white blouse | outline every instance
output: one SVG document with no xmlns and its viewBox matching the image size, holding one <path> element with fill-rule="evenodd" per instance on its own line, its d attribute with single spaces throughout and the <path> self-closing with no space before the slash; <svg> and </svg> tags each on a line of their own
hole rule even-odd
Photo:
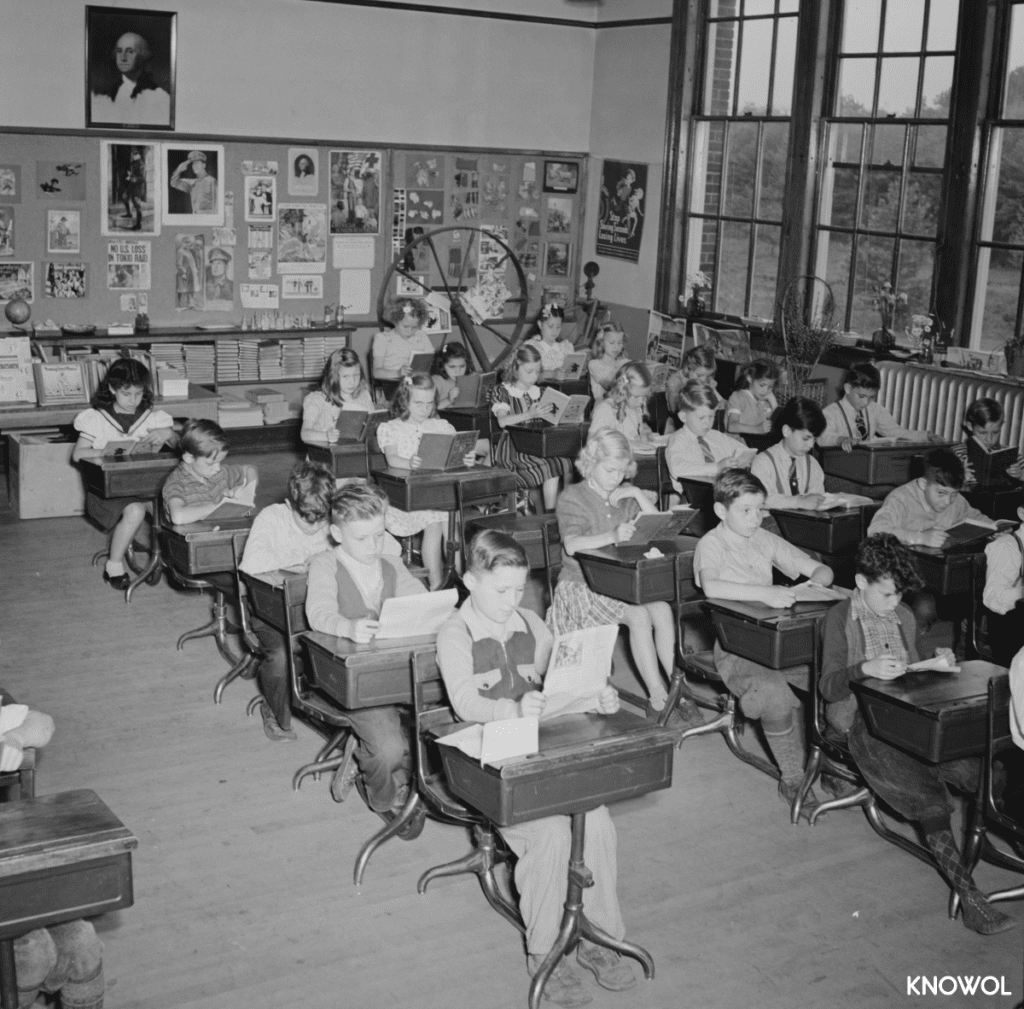
<svg viewBox="0 0 1024 1009">
<path fill-rule="evenodd" d="M 433 416 L 418 424 L 410 420 L 394 419 L 381 424 L 377 430 L 378 443 L 382 451 L 391 449 L 404 459 L 412 458 L 416 454 L 422 435 L 426 433 L 455 433 L 454 427 L 446 420 Z"/>
<path fill-rule="evenodd" d="M 153 431 L 173 427 L 173 418 L 163 410 L 151 410 L 143 414 L 132 426 L 127 433 L 101 410 L 90 408 L 78 414 L 73 423 L 74 427 L 86 441 L 86 447 L 101 450 L 110 442 L 127 441 L 140 441 Z"/>
</svg>

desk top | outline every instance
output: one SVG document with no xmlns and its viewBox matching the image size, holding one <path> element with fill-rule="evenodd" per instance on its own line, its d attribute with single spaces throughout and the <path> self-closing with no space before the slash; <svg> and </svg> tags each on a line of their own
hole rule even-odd
<svg viewBox="0 0 1024 1009">
<path fill-rule="evenodd" d="M 229 539 L 234 533 L 250 529 L 253 523 L 254 516 L 250 516 L 212 520 L 205 520 L 193 523 L 180 525 L 164 525 L 164 532 L 169 535 L 179 536 L 188 540 L 202 538 L 212 538 L 214 534 L 219 534 L 220 538 Z"/>
<path fill-rule="evenodd" d="M 176 467 L 180 458 L 172 452 L 164 453 L 141 453 L 124 456 L 107 456 L 81 459 L 78 465 L 91 466 L 104 471 L 110 471 L 123 472 L 141 470 L 170 470 Z"/>
<path fill-rule="evenodd" d="M 785 516 L 790 516 L 825 523 L 830 523 L 835 520 L 841 519 L 846 520 L 853 516 L 859 517 L 865 507 L 872 507 L 864 504 L 845 508 L 835 508 L 827 510 L 814 510 L 790 508 L 774 508 L 768 509 L 772 514 L 781 513 Z"/>
<path fill-rule="evenodd" d="M 309 631 L 304 636 L 310 641 L 343 662 L 368 658 L 390 656 L 398 654 L 405 656 L 416 650 L 432 650 L 436 642 L 436 634 L 404 638 L 389 638 L 362 644 L 321 632 Z"/>
<path fill-rule="evenodd" d="M 691 536 L 680 535 L 675 537 L 665 538 L 656 537 L 643 548 L 648 550 L 655 546 L 665 555 L 660 558 L 646 558 L 639 551 L 639 545 L 624 553 L 619 549 L 619 545 L 610 545 L 603 547 L 577 551 L 575 556 L 616 567 L 634 568 L 642 561 L 653 563 L 660 560 L 672 561 L 677 554 L 693 554 L 699 539 Z"/>
<path fill-rule="evenodd" d="M 138 840 L 92 790 L 76 790 L 0 804 L 0 878 L 115 854 L 137 848 Z"/>
<path fill-rule="evenodd" d="M 960 705 L 985 701 L 989 682 L 992 678 L 1009 675 L 1006 668 L 981 660 L 968 660 L 960 663 L 960 672 L 927 671 L 911 672 L 889 681 L 872 678 L 851 681 L 851 688 L 856 692 L 881 698 L 907 710 L 936 712 L 950 709 Z"/>
<path fill-rule="evenodd" d="M 877 441 L 866 441 L 858 442 L 853 445 L 852 452 L 866 452 L 874 454 L 896 454 L 914 456 L 939 448 L 952 448 L 952 442 L 925 442 L 905 440 L 894 441 L 887 439 Z M 844 452 L 842 448 L 835 446 L 831 446 L 820 449 L 823 454 L 832 454 Z"/>
<path fill-rule="evenodd" d="M 509 489 L 515 489 L 515 475 L 512 471 L 499 467 L 474 466 L 445 470 L 415 470 L 390 467 L 372 470 L 374 476 L 405 483 L 439 484 L 444 485 L 455 482 L 463 483 L 498 478 L 504 483 L 509 483 Z"/>
<path fill-rule="evenodd" d="M 777 627 L 790 621 L 820 618 L 840 600 L 816 602 L 798 602 L 791 607 L 783 609 L 770 607 L 763 603 L 709 598 L 706 601 L 710 609 L 730 614 L 746 621 L 763 626 Z"/>
</svg>

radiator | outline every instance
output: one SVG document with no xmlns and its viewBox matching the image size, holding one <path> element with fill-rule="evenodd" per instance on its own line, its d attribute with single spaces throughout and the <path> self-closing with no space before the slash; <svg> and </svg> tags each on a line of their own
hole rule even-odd
<svg viewBox="0 0 1024 1009">
<path fill-rule="evenodd" d="M 963 440 L 963 421 L 969 405 L 979 398 L 994 398 L 1003 408 L 1005 421 L 1001 436 L 1002 446 L 1014 445 L 1024 453 L 1024 385 L 990 376 L 977 376 L 935 368 L 883 362 L 877 365 L 882 379 L 879 401 L 904 428 L 935 432 L 953 443 Z"/>
</svg>

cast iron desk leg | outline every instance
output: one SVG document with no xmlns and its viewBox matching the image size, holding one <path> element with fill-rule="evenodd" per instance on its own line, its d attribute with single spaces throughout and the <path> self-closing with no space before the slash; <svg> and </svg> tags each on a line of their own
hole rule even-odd
<svg viewBox="0 0 1024 1009">
<path fill-rule="evenodd" d="M 584 863 L 585 813 L 571 814 L 571 850 L 569 863 L 567 895 L 560 929 L 554 945 L 531 982 L 529 990 L 529 1009 L 539 1009 L 544 986 L 561 957 L 582 938 L 638 960 L 642 964 L 646 979 L 653 979 L 655 971 L 653 959 L 645 949 L 633 943 L 615 939 L 588 920 L 583 910 L 583 889 L 593 885 L 593 876 Z"/>
<path fill-rule="evenodd" d="M 161 501 L 159 495 L 152 502 L 152 515 L 151 534 L 152 542 L 149 562 L 146 566 L 132 581 L 125 592 L 125 602 L 130 604 L 132 594 L 136 587 L 153 576 L 158 576 L 162 562 L 160 536 L 161 525 L 160 518 Z"/>
<path fill-rule="evenodd" d="M 18 1001 L 13 939 L 2 939 L 0 943 L 0 1006 L 4 1009 L 17 1009 Z"/>
</svg>

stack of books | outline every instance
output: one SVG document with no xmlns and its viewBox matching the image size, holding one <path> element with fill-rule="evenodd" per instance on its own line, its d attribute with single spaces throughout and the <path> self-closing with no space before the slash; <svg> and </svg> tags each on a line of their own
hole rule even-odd
<svg viewBox="0 0 1024 1009">
<path fill-rule="evenodd" d="M 228 382 L 239 381 L 239 342 L 234 340 L 220 340 L 216 346 L 216 372 L 218 382 Z"/>
<path fill-rule="evenodd" d="M 259 380 L 259 365 L 258 361 L 259 349 L 259 340 L 241 340 L 239 344 L 239 380 L 245 382 Z"/>
<path fill-rule="evenodd" d="M 224 396 L 221 400 L 218 407 L 218 422 L 222 428 L 236 428 L 258 426 L 263 426 L 264 421 L 263 408 L 239 397 L 229 396 Z"/>
<path fill-rule="evenodd" d="M 304 337 L 302 341 L 302 376 L 308 378 L 316 378 L 321 374 L 325 359 L 325 338 L 321 335 Z"/>
<path fill-rule="evenodd" d="M 185 346 L 185 369 L 190 382 L 198 384 L 213 384 L 215 380 L 215 353 L 214 344 L 190 344 Z"/>
<path fill-rule="evenodd" d="M 324 338 L 324 362 L 337 350 L 348 348 L 348 336 L 344 333 L 328 334 Z"/>
<path fill-rule="evenodd" d="M 152 358 L 157 362 L 163 362 L 180 371 L 184 371 L 186 366 L 183 343 L 154 343 L 151 347 Z"/>
<path fill-rule="evenodd" d="M 301 379 L 304 374 L 304 364 L 303 349 L 298 340 L 281 341 L 281 354 L 282 374 L 284 378 L 295 379 Z"/>
<path fill-rule="evenodd" d="M 265 424 L 274 424 L 291 419 L 298 419 L 300 415 L 300 410 L 282 398 L 283 400 L 264 403 L 262 406 Z"/>
<path fill-rule="evenodd" d="M 281 344 L 275 341 L 264 341 L 259 344 L 258 355 L 259 379 L 263 381 L 281 379 L 284 375 L 281 360 Z"/>
</svg>

